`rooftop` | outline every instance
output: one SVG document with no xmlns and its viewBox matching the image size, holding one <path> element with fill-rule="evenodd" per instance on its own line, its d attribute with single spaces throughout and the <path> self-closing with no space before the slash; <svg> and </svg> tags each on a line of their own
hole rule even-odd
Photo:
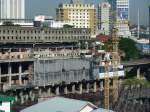
<svg viewBox="0 0 150 112">
<path fill-rule="evenodd" d="M 71 99 L 60 97 L 56 97 L 49 99 L 45 101 L 32 106 L 21 111 L 22 112 L 47 112 L 51 111 L 52 112 L 78 112 L 82 110 L 85 106 L 89 106 L 93 108 L 93 109 L 97 108 L 96 106 L 91 103 L 90 102 L 77 100 Z"/>
</svg>

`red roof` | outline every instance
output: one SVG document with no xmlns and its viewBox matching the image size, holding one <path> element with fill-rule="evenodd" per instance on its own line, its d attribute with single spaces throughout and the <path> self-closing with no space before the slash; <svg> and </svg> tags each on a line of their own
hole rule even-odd
<svg viewBox="0 0 150 112">
<path fill-rule="evenodd" d="M 96 36 L 96 39 L 101 42 L 104 43 L 106 43 L 109 39 L 110 37 L 106 35 L 100 34 Z"/>
</svg>

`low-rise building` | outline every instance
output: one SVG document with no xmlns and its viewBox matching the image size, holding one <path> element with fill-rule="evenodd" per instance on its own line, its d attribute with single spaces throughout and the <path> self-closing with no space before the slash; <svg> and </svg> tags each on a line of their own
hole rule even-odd
<svg viewBox="0 0 150 112">
<path fill-rule="evenodd" d="M 91 39 L 91 33 L 90 29 L 86 28 L 49 28 L 33 27 L 29 27 L 11 26 L 0 26 L 0 43 L 58 43 L 69 42 L 73 42 L 86 41 Z"/>
<path fill-rule="evenodd" d="M 40 16 L 35 16 L 34 22 L 34 26 L 36 26 L 40 27 L 44 26 L 52 28 L 63 28 L 65 24 L 66 25 L 69 25 L 73 27 L 73 23 L 72 25 L 70 21 L 57 21 L 52 18 L 54 17 L 42 15 L 38 15 Z"/>
</svg>

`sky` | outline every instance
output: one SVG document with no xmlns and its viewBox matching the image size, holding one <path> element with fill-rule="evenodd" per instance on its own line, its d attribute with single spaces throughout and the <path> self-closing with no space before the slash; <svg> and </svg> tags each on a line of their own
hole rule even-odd
<svg viewBox="0 0 150 112">
<path fill-rule="evenodd" d="M 26 18 L 34 18 L 35 15 L 41 15 L 39 14 L 51 16 L 55 17 L 56 12 L 55 14 L 56 7 L 58 7 L 59 3 L 68 3 L 71 1 L 69 0 L 25 0 L 26 2 Z M 140 13 L 140 24 L 143 25 L 148 25 L 148 7 L 150 4 L 150 0 L 130 0 L 130 19 L 131 23 L 137 23 L 137 11 L 139 7 Z M 84 0 L 85 3 L 94 3 L 96 7 L 97 5 L 97 4 L 101 2 L 103 0 Z"/>
</svg>

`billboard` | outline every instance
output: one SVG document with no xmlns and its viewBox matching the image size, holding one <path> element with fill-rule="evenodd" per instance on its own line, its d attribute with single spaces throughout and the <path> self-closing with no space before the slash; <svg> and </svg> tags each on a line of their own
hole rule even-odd
<svg viewBox="0 0 150 112">
<path fill-rule="evenodd" d="M 117 8 L 118 17 L 122 20 L 128 20 L 129 14 L 128 13 L 129 9 L 127 8 Z"/>
</svg>

